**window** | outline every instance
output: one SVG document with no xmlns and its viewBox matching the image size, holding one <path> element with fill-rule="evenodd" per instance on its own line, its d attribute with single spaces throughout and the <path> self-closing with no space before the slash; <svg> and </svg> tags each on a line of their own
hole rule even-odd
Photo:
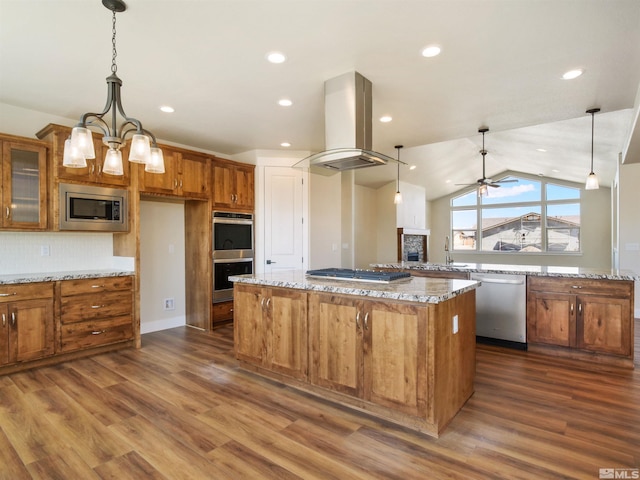
<svg viewBox="0 0 640 480">
<path fill-rule="evenodd" d="M 498 187 L 488 187 L 488 196 L 479 197 L 476 189 L 453 198 L 451 202 L 451 218 L 453 249 L 460 251 L 503 252 L 580 252 L 580 189 L 540 181 L 510 176 L 501 180 L 509 180 Z"/>
</svg>

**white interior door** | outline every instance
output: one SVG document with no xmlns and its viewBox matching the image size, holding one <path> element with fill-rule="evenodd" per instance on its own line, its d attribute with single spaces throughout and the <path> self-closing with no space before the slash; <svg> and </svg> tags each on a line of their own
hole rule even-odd
<svg viewBox="0 0 640 480">
<path fill-rule="evenodd" d="M 265 167 L 265 175 L 264 230 L 265 234 L 264 245 L 264 272 L 282 269 L 302 269 L 304 264 L 303 231 L 304 200 L 303 179 L 303 174 L 302 170 L 285 167 Z"/>
</svg>

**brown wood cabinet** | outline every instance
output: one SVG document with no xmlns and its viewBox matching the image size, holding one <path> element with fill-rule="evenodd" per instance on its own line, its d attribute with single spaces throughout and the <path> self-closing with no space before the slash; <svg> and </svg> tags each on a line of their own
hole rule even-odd
<svg viewBox="0 0 640 480">
<path fill-rule="evenodd" d="M 54 354 L 54 292 L 52 283 L 33 283 L 14 285 L 0 285 L 0 366 L 39 359 Z"/>
<path fill-rule="evenodd" d="M 410 268 L 376 268 L 376 270 L 383 271 L 402 271 L 410 273 L 412 276 L 421 277 L 441 278 L 456 279 L 470 279 L 470 275 L 468 272 L 458 271 L 436 270 L 408 269 Z"/>
<path fill-rule="evenodd" d="M 309 319 L 311 359 L 309 373 L 311 383 L 337 391 L 416 416 L 425 416 L 427 407 L 426 400 L 429 394 L 426 381 L 427 359 L 426 337 L 427 311 L 426 306 L 363 299 L 358 297 L 320 293 L 309 293 Z"/>
<path fill-rule="evenodd" d="M 93 136 L 95 155 L 96 159 L 87 159 L 87 168 L 69 168 L 63 166 L 64 143 L 71 133 L 71 128 L 59 125 L 49 124 L 37 133 L 37 137 L 50 142 L 52 151 L 51 158 L 51 170 L 53 174 L 52 178 L 57 182 L 66 182 L 110 186 L 126 187 L 130 185 L 130 164 L 128 160 L 128 151 L 127 146 L 123 147 L 123 176 L 117 176 L 105 174 L 102 169 L 108 147 L 103 144 L 102 135 L 92 131 Z"/>
<path fill-rule="evenodd" d="M 233 321 L 233 301 L 225 301 L 223 302 L 214 303 L 212 307 L 212 329 L 220 325 Z"/>
<path fill-rule="evenodd" d="M 534 277 L 528 277 L 527 318 L 527 340 L 529 344 L 538 344 L 562 347 L 598 354 L 612 355 L 633 358 L 633 282 L 618 280 L 604 280 Z"/>
<path fill-rule="evenodd" d="M 165 171 L 164 175 L 145 172 L 143 164 L 138 165 L 141 180 L 140 191 L 144 193 L 150 193 L 189 198 L 209 199 L 211 195 L 211 177 L 210 173 L 211 163 L 211 158 L 205 155 L 164 145 L 159 145 L 163 152 Z"/>
<path fill-rule="evenodd" d="M 253 211 L 255 190 L 254 183 L 254 175 L 255 167 L 252 165 L 246 165 L 216 158 L 213 165 L 213 208 L 235 209 L 245 211 Z"/>
<path fill-rule="evenodd" d="M 133 314 L 132 277 L 108 277 L 92 279 L 66 280 L 60 282 L 60 352 L 69 352 L 133 339 Z"/>
<path fill-rule="evenodd" d="M 244 284 L 236 284 L 234 288 L 234 303 L 243 307 L 235 310 L 234 338 L 237 358 L 241 360 L 293 378 L 307 379 L 307 292 L 280 288 L 269 288 Z"/>
<path fill-rule="evenodd" d="M 47 226 L 47 148 L 43 142 L 5 135 L 0 135 L 0 151 L 2 156 L 0 160 L 0 228 L 4 229 L 35 230 L 45 230 Z"/>
</svg>

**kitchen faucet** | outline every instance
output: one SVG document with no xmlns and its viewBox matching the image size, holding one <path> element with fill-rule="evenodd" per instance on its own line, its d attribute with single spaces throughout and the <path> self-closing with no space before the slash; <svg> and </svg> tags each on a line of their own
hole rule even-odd
<svg viewBox="0 0 640 480">
<path fill-rule="evenodd" d="M 450 237 L 446 235 L 445 239 L 445 243 L 444 247 L 445 253 L 445 264 L 449 264 L 453 263 L 453 259 L 450 250 Z"/>
</svg>

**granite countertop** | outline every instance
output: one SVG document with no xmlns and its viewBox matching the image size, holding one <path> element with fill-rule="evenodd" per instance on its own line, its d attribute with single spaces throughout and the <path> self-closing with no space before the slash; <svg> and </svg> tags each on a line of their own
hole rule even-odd
<svg viewBox="0 0 640 480">
<path fill-rule="evenodd" d="M 7 284 L 15 284 L 32 283 L 54 281 L 62 280 L 85 279 L 105 277 L 114 277 L 134 275 L 135 272 L 131 271 L 114 269 L 99 269 L 97 270 L 88 270 L 72 271 L 54 272 L 32 273 L 0 275 L 0 285 Z"/>
<path fill-rule="evenodd" d="M 628 270 L 604 269 L 577 267 L 496 264 L 469 263 L 457 262 L 449 264 L 410 262 L 402 262 L 400 263 L 376 264 L 369 265 L 372 269 L 385 268 L 433 271 L 449 271 L 494 274 L 515 274 L 533 276 L 596 279 L 619 280 L 629 280 L 633 281 L 640 280 L 640 276 L 633 272 Z"/>
<path fill-rule="evenodd" d="M 465 280 L 441 279 L 418 277 L 410 277 L 397 282 L 385 283 L 373 283 L 360 281 L 311 278 L 307 278 L 303 270 L 286 270 L 269 273 L 230 276 L 229 280 L 233 282 L 322 292 L 424 303 L 440 303 L 480 286 L 480 282 Z"/>
</svg>

